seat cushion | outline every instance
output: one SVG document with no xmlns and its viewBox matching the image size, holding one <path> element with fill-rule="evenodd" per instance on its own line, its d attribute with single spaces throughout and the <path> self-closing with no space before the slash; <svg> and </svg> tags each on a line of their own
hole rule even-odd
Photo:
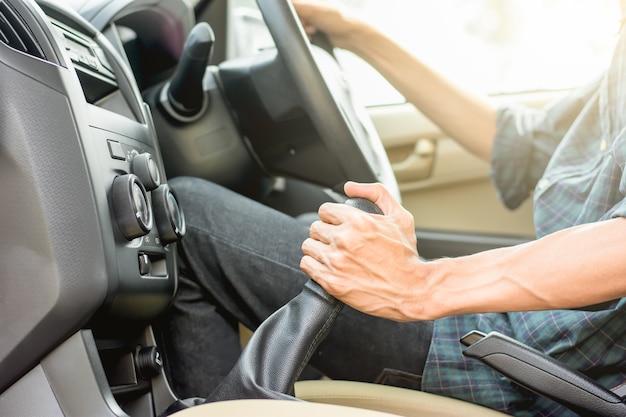
<svg viewBox="0 0 626 417">
<path fill-rule="evenodd" d="M 295 390 L 297 397 L 310 402 L 340 405 L 379 411 L 407 417 L 456 417 L 460 416 L 469 417 L 503 417 L 508 415 L 497 411 L 474 404 L 459 400 L 412 390 L 382 385 L 348 381 L 324 380 L 302 381 L 296 383 Z"/>
<path fill-rule="evenodd" d="M 170 417 L 239 417 L 243 416 L 266 417 L 288 416 L 309 417 L 395 417 L 390 414 L 363 409 L 334 405 L 292 401 L 268 400 L 236 400 L 211 403 L 195 406 L 185 410 L 175 413 Z"/>
</svg>

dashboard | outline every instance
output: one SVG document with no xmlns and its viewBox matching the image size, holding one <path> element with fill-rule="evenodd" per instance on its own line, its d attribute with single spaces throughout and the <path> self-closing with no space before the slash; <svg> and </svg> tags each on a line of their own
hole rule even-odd
<svg viewBox="0 0 626 417">
<path fill-rule="evenodd" d="M 174 191 L 168 185 L 151 111 L 144 100 L 124 50 L 121 36 L 129 31 L 115 27 L 111 13 L 131 21 L 125 1 L 73 3 L 43 0 L 38 2 L 14 0 L 0 2 L 0 76 L 2 80 L 0 162 L 2 202 L 0 258 L 2 337 L 0 343 L 0 415 L 43 415 L 38 412 L 25 413 L 21 391 L 37 396 L 51 393 L 63 403 L 45 410 L 44 415 L 78 415 L 62 409 L 93 401 L 115 415 L 125 415 L 112 395 L 121 396 L 132 402 L 153 395 L 154 376 L 160 374 L 160 358 L 149 323 L 170 304 L 177 288 L 176 242 L 185 235 L 185 220 Z M 175 33 L 185 37 L 192 14 L 187 3 L 170 0 L 140 7 L 160 16 L 156 20 L 177 25 Z M 78 13 L 83 12 L 107 23 L 103 33 Z M 164 379 L 160 376 L 164 405 L 172 401 Z M 55 355 L 68 355 L 68 361 L 49 358 Z M 74 372 L 80 373 L 69 384 L 66 378 Z M 94 380 L 94 390 L 87 390 L 89 380 Z M 171 49 L 172 61 L 178 51 Z"/>
</svg>

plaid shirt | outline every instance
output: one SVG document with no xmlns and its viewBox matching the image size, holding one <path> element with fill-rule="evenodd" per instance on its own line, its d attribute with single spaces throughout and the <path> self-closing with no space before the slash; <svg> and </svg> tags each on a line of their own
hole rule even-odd
<svg viewBox="0 0 626 417">
<path fill-rule="evenodd" d="M 497 131 L 492 158 L 491 176 L 501 199 L 508 208 L 515 208 L 533 193 L 534 200 L 534 219 L 538 237 L 575 225 L 626 216 L 626 69 L 626 34 L 622 30 L 610 67 L 602 78 L 542 110 L 534 110 L 518 107 L 507 107 L 499 109 Z M 499 331 L 542 351 L 583 372 L 609 389 L 626 380 L 626 300 L 622 299 L 607 310 L 590 312 L 572 310 L 455 316 L 437 320 L 422 382 L 424 390 L 454 397 L 485 405 L 518 416 L 575 416 L 573 412 L 517 386 L 479 362 L 462 356 L 459 340 L 469 330 Z"/>
</svg>

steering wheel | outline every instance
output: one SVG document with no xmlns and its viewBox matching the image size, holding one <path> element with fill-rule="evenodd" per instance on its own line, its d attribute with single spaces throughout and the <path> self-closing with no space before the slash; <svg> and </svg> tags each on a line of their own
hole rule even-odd
<svg viewBox="0 0 626 417">
<path fill-rule="evenodd" d="M 385 150 L 371 120 L 363 107 L 356 104 L 346 81 L 336 60 L 323 49 L 312 47 L 296 13 L 289 0 L 256 0 L 276 47 L 279 56 L 291 77 L 300 98 L 300 102 L 331 158 L 335 158 L 343 174 L 345 180 L 352 180 L 362 182 L 381 182 L 399 201 L 400 195 L 396 179 Z"/>
</svg>

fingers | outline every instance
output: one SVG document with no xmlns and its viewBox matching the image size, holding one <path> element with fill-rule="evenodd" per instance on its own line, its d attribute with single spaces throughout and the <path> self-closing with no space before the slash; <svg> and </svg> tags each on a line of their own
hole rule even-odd
<svg viewBox="0 0 626 417">
<path fill-rule="evenodd" d="M 328 247 L 327 245 L 317 240 L 308 237 L 303 243 L 301 248 L 303 253 L 300 263 L 300 268 L 314 280 L 322 285 L 323 277 L 327 275 L 329 259 L 327 259 Z"/>
<path fill-rule="evenodd" d="M 341 243 L 337 244 L 337 240 L 342 240 L 337 236 L 338 230 L 337 226 L 325 223 L 321 221 L 315 221 L 310 228 L 310 236 L 302 243 L 301 248 L 303 255 L 303 259 L 300 266 L 305 265 L 303 271 L 316 280 L 325 275 L 336 267 L 337 253 L 343 246 Z"/>
<path fill-rule="evenodd" d="M 397 223 L 408 231 L 414 229 L 414 220 L 412 214 L 406 210 L 382 184 L 378 183 L 358 183 L 348 181 L 343 188 L 347 196 L 355 198 L 358 197 L 365 198 L 375 203 L 383 212 L 386 216 L 394 218 Z"/>
<path fill-rule="evenodd" d="M 312 238 L 307 238 L 302 244 L 301 249 L 304 255 L 310 257 L 319 262 L 324 260 L 322 254 L 325 248 L 324 249 L 325 244 L 319 241 Z"/>
<path fill-rule="evenodd" d="M 351 211 L 353 208 L 348 206 L 344 204 L 336 203 L 323 203 L 318 210 L 318 214 L 321 220 L 325 223 L 333 225 L 339 225 L 344 223 L 351 215 Z"/>
<path fill-rule="evenodd" d="M 323 264 L 318 261 L 314 258 L 308 255 L 304 255 L 301 259 L 300 264 L 300 269 L 305 273 L 312 279 L 323 287 L 327 290 L 323 277 L 324 276 L 322 272 L 325 269 Z"/>
<path fill-rule="evenodd" d="M 320 263 L 315 260 L 315 259 L 308 255 L 304 255 L 301 259 L 300 264 L 300 269 L 304 272 L 310 277 L 317 282 L 315 275 L 317 270 L 318 272 Z"/>
<path fill-rule="evenodd" d="M 291 0 L 294 8 L 306 32 L 309 36 L 316 32 L 324 32 L 334 46 L 341 47 L 336 41 L 340 43 L 345 34 L 350 31 L 350 25 L 340 6 L 339 2 L 335 1 L 321 0 Z"/>
<path fill-rule="evenodd" d="M 328 224 L 321 221 L 316 221 L 311 224 L 309 234 L 311 238 L 321 242 L 328 245 L 331 241 L 330 236 L 331 231 L 330 228 L 333 227 Z"/>
<path fill-rule="evenodd" d="M 323 10 L 319 2 L 313 2 L 309 0 L 292 0 L 292 4 L 299 17 L 304 24 L 311 19 L 315 20 L 314 19 L 316 14 Z"/>
<path fill-rule="evenodd" d="M 317 28 L 313 25 L 308 24 L 305 22 L 301 22 L 303 23 L 303 27 L 305 31 L 305 32 L 309 37 L 309 38 L 317 33 Z"/>
<path fill-rule="evenodd" d="M 311 255 L 321 261 L 322 259 L 315 255 L 323 252 L 326 253 L 330 253 L 337 250 L 342 250 L 350 246 L 350 242 L 355 241 L 355 234 L 357 237 L 360 233 L 352 227 L 347 228 L 322 222 L 323 221 L 317 221 L 311 224 L 309 234 L 312 242 L 307 242 L 308 247 L 310 247 L 312 251 L 305 253 Z M 314 241 L 316 244 L 312 245 Z"/>
<path fill-rule="evenodd" d="M 333 265 L 332 255 L 329 251 L 329 246 L 319 241 L 309 238 L 304 241 L 302 245 L 303 256 L 300 262 L 300 269 L 332 295 L 336 295 L 332 283 L 335 279 L 335 275 L 333 269 Z"/>
<path fill-rule="evenodd" d="M 292 3 L 296 11 L 304 29 L 306 34 L 310 37 L 314 35 L 318 30 L 316 26 L 308 21 L 309 17 L 311 14 L 311 5 L 305 1 L 299 0 L 292 0 Z"/>
<path fill-rule="evenodd" d="M 382 210 L 385 215 L 390 214 L 406 214 L 406 212 L 386 189 L 382 184 L 367 184 L 348 182 L 345 186 L 346 194 L 350 197 L 357 197 L 364 198 L 373 202 Z M 332 203 L 324 203 L 319 207 L 318 214 L 323 222 L 334 225 L 338 225 L 347 223 L 360 217 L 355 214 L 355 208 L 344 204 Z"/>
<path fill-rule="evenodd" d="M 369 184 L 359 183 L 349 181 L 344 186 L 344 190 L 347 196 L 355 198 L 358 197 L 367 199 L 373 202 L 382 210 L 384 214 L 390 214 L 396 211 L 400 204 L 395 199 L 383 185 L 379 183 L 373 183 Z"/>
</svg>

